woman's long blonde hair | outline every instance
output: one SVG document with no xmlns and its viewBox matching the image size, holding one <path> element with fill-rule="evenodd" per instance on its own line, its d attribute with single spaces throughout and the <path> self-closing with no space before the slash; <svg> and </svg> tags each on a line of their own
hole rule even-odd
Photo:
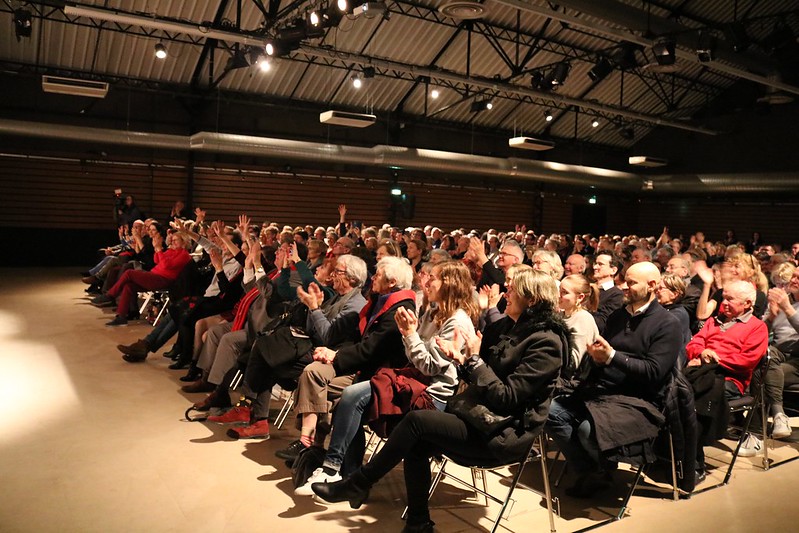
<svg viewBox="0 0 799 533">
<path fill-rule="evenodd" d="M 458 309 L 463 309 L 475 325 L 480 313 L 479 307 L 475 299 L 472 279 L 468 268 L 461 261 L 447 261 L 434 266 L 431 275 L 437 274 L 441 281 L 441 287 L 438 298 L 437 306 L 433 312 L 433 319 L 437 327 L 441 327 L 444 322 L 455 314 Z"/>
</svg>

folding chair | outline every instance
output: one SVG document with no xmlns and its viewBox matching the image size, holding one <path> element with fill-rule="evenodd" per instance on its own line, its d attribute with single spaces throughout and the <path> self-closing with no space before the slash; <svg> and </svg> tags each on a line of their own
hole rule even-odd
<svg viewBox="0 0 799 533">
<path fill-rule="evenodd" d="M 496 531 L 511 501 L 514 490 L 520 483 L 520 479 L 526 464 L 535 458 L 539 458 L 541 464 L 544 488 L 544 496 L 546 500 L 551 533 L 555 533 L 554 512 L 549 479 L 549 475 L 546 464 L 546 439 L 542 432 L 531 444 L 523 460 L 506 464 L 481 466 L 477 465 L 465 465 L 443 455 L 440 467 L 432 482 L 429 497 L 431 498 L 439 483 L 445 476 L 465 486 L 495 502 L 501 504 L 501 508 L 491 530 L 492 533 Z M 507 494 L 502 498 L 495 496 L 487 491 L 484 475 L 488 472 L 493 472 L 499 476 L 498 470 L 515 466 L 519 466 L 512 478 Z M 472 482 L 465 481 L 445 470 L 449 461 L 472 469 Z M 479 488 L 475 482 L 478 477 L 474 474 L 476 470 L 480 472 L 483 482 L 483 489 Z M 538 443 L 540 453 L 536 454 L 534 448 Z M 526 485 L 521 485 L 534 492 L 539 492 Z M 558 499 L 554 499 L 555 504 L 559 505 Z"/>
<path fill-rule="evenodd" d="M 289 393 L 275 419 L 273 426 L 280 430 L 296 402 L 297 396 L 297 383 L 290 380 L 284 380 L 277 383 L 281 390 L 280 394 L 276 395 L 272 393 L 274 398 L 282 398 L 284 391 Z M 235 391 L 241 383 L 244 377 L 244 369 L 238 368 L 230 384 L 229 389 Z M 272 390 L 274 391 L 274 386 Z"/>
<path fill-rule="evenodd" d="M 701 493 L 728 484 L 731 478 L 732 472 L 743 443 L 748 433 L 755 409 L 760 409 L 762 427 L 760 433 L 763 438 L 764 454 L 762 464 L 765 472 L 769 469 L 767 438 L 767 429 L 766 408 L 764 400 L 765 396 L 765 385 L 762 378 L 757 386 L 750 386 L 749 392 L 740 398 L 729 401 L 730 414 L 742 413 L 745 418 L 741 430 L 741 434 L 734 449 L 731 460 L 724 477 L 723 481 L 717 484 L 703 487 L 694 493 Z M 758 364 L 754 372 L 759 372 L 761 376 L 765 375 L 770 363 L 770 357 L 767 351 Z"/>
</svg>

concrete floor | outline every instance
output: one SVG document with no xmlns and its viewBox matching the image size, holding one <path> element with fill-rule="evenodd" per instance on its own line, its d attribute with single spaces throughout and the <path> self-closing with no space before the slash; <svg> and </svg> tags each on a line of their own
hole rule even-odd
<svg viewBox="0 0 799 533">
<path fill-rule="evenodd" d="M 294 429 L 274 430 L 269 441 L 232 441 L 225 436 L 225 427 L 183 421 L 183 412 L 197 397 L 179 391 L 179 373 L 166 368 L 168 361 L 158 353 L 139 366 L 123 362 L 114 346 L 144 337 L 150 326 L 135 322 L 125 328 L 105 328 L 109 313 L 89 305 L 76 269 L 4 269 L 0 276 L 0 405 L 4 407 L 0 425 L 0 532 L 174 531 L 178 532 L 267 531 L 293 532 L 321 528 L 325 531 L 400 531 L 403 524 L 399 517 L 404 505 L 404 488 L 400 467 L 375 487 L 369 503 L 356 512 L 345 506 L 322 506 L 307 498 L 293 499 L 288 469 L 272 454 L 296 437 Z M 799 489 L 799 461 L 782 464 L 765 473 L 759 468 L 760 458 L 739 460 L 731 484 L 675 503 L 667 499 L 668 493 L 648 480 L 634 496 L 629 517 L 606 527 L 605 531 L 799 531 L 799 512 L 792 502 Z M 490 526 L 498 506 L 485 507 L 467 491 L 447 483 L 433 496 L 432 515 L 440 532 L 484 530 Z M 561 516 L 556 518 L 556 530 L 566 532 L 593 525 L 609 516 L 632 475 L 628 472 L 618 472 L 618 486 L 590 502 L 569 500 L 558 487 L 553 492 L 561 501 Z M 547 531 L 549 521 L 541 498 L 530 491 L 519 490 L 509 520 L 502 522 L 506 531 Z M 778 441 L 770 452 L 779 462 L 799 456 L 795 445 Z M 533 463 L 522 479 L 534 487 L 541 487 L 539 466 Z M 722 466 L 729 455 L 723 448 L 708 449 L 709 463 Z M 706 483 L 722 476 L 718 468 Z M 490 485 L 501 492 L 498 481 Z"/>
</svg>

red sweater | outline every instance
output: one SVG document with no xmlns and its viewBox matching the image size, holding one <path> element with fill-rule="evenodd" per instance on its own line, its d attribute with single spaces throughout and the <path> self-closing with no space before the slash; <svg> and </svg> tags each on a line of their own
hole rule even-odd
<svg viewBox="0 0 799 533">
<path fill-rule="evenodd" d="M 150 272 L 173 281 L 177 278 L 191 259 L 190 254 L 184 249 L 175 250 L 170 248 L 166 250 L 157 252 L 154 255 L 155 266 Z"/>
<path fill-rule="evenodd" d="M 686 346 L 686 352 L 689 360 L 698 358 L 704 349 L 714 350 L 720 358 L 719 365 L 727 372 L 727 379 L 733 381 L 743 395 L 751 380 L 752 373 L 763 356 L 766 352 L 768 345 L 768 329 L 764 322 L 753 316 L 746 322 L 738 322 L 725 331 L 721 330 L 718 322 L 714 319 L 709 319 L 701 329 Z"/>
</svg>

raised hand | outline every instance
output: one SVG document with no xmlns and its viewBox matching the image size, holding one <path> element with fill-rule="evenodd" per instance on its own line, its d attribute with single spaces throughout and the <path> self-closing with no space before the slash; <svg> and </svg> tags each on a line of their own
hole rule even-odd
<svg viewBox="0 0 799 533">
<path fill-rule="evenodd" d="M 251 219 L 244 214 L 238 216 L 237 230 L 239 231 L 243 238 L 248 234 L 250 226 Z"/>
<path fill-rule="evenodd" d="M 301 261 L 297 248 L 298 248 L 296 243 L 292 243 L 291 245 L 290 243 L 290 251 L 289 253 L 288 260 L 294 263 Z"/>
<path fill-rule="evenodd" d="M 223 265 L 222 254 L 217 248 L 212 248 L 209 252 L 209 256 L 212 264 L 217 272 L 223 271 Z"/>
<path fill-rule="evenodd" d="M 198 207 L 194 209 L 195 217 L 195 222 L 198 224 L 202 223 L 205 219 L 207 214 L 205 210 L 203 210 Z"/>
<path fill-rule="evenodd" d="M 705 284 L 712 284 L 714 281 L 714 277 L 712 269 L 708 267 L 705 261 L 699 260 L 695 262 L 695 272 Z"/>
<path fill-rule="evenodd" d="M 345 219 L 347 211 L 347 208 L 345 204 L 341 204 L 338 207 L 338 211 L 340 216 L 340 220 L 342 223 Z"/>
</svg>

